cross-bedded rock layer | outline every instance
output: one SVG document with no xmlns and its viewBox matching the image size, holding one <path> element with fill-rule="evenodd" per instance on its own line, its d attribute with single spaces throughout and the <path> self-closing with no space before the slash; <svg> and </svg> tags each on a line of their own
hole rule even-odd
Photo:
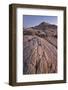
<svg viewBox="0 0 68 90">
<path fill-rule="evenodd" d="M 50 73 L 57 73 L 57 26 L 49 24 L 43 22 L 43 23 L 40 24 L 40 25 L 26 29 L 24 29 L 23 34 L 24 34 L 23 37 L 23 74 L 35 74 Z"/>
</svg>

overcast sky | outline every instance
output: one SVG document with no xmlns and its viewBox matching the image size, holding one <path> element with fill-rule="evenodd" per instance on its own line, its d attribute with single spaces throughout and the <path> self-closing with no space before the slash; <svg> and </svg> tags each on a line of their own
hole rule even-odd
<svg viewBox="0 0 68 90">
<path fill-rule="evenodd" d="M 42 16 L 30 15 L 24 15 L 23 18 L 23 23 L 25 28 L 26 28 L 38 25 L 39 24 L 42 22 L 46 22 L 52 24 L 57 25 L 57 16 Z"/>
</svg>

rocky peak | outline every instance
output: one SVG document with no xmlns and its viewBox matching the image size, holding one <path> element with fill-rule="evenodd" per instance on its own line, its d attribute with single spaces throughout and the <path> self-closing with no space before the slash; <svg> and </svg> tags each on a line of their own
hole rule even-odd
<svg viewBox="0 0 68 90">
<path fill-rule="evenodd" d="M 38 25 L 40 26 L 41 25 L 45 25 L 45 26 L 50 24 L 46 22 L 43 22 Z"/>
</svg>

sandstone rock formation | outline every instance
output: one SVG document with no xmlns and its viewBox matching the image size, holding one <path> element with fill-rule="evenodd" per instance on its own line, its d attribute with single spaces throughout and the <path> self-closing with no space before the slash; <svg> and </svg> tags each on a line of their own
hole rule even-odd
<svg viewBox="0 0 68 90">
<path fill-rule="evenodd" d="M 23 74 L 41 74 L 45 73 L 43 74 L 48 73 L 57 73 L 57 26 L 55 25 L 53 25 L 43 22 L 42 23 L 34 27 L 31 27 L 27 29 L 24 29 L 23 34 Z"/>
</svg>

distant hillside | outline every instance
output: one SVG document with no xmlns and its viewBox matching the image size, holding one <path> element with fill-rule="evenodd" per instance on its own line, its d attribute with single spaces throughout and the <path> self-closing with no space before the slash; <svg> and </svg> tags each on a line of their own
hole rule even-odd
<svg viewBox="0 0 68 90">
<path fill-rule="evenodd" d="M 54 25 L 44 22 L 43 22 L 38 25 L 34 27 L 31 28 L 36 29 L 43 30 L 50 29 L 56 29 L 57 27 L 58 26 Z"/>
</svg>

